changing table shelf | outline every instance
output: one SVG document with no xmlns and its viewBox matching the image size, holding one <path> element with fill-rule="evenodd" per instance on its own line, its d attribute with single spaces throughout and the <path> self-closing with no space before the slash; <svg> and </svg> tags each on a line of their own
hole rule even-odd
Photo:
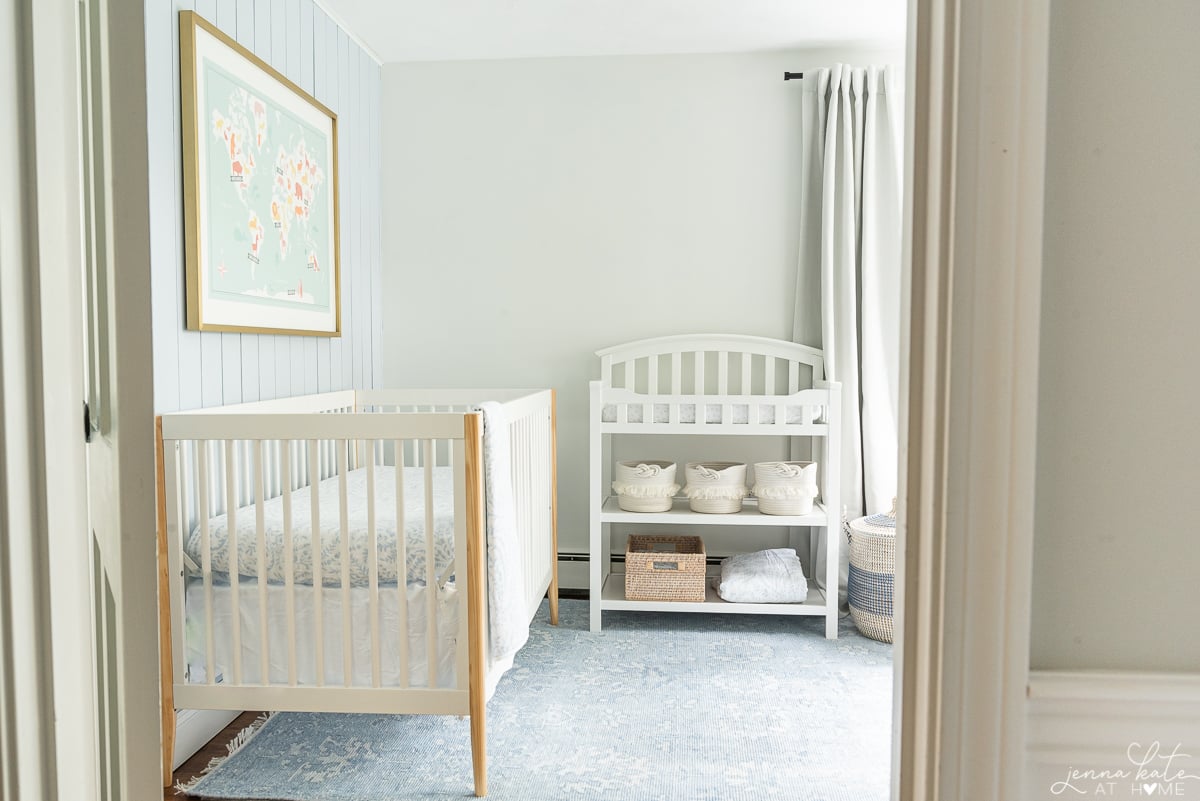
<svg viewBox="0 0 1200 801">
<path fill-rule="evenodd" d="M 626 600 L 624 592 L 625 573 L 609 573 L 604 582 L 600 604 L 603 610 L 622 611 L 645 611 L 732 614 L 766 614 L 822 616 L 828 611 L 824 592 L 815 586 L 810 586 L 806 603 L 775 603 L 769 604 L 735 603 L 724 601 L 706 579 L 706 598 L 704 602 L 655 601 Z"/>
<path fill-rule="evenodd" d="M 786 516 L 762 514 L 758 511 L 756 498 L 745 498 L 740 512 L 729 514 L 713 514 L 692 512 L 687 498 L 675 498 L 673 509 L 665 512 L 631 512 L 620 510 L 617 497 L 609 495 L 604 501 L 600 517 L 601 523 L 663 524 L 759 526 L 830 526 L 829 517 L 823 505 L 817 502 L 811 514 Z"/>
</svg>

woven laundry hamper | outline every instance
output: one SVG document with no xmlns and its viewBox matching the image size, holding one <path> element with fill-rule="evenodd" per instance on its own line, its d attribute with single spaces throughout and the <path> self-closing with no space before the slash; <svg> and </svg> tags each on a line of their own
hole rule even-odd
<svg viewBox="0 0 1200 801">
<path fill-rule="evenodd" d="M 761 513 L 771 515 L 804 515 L 812 512 L 814 501 L 818 494 L 817 479 L 817 463 L 806 461 L 783 461 L 755 463 L 754 468 L 755 485 L 751 491 L 758 499 L 758 508 Z"/>
<path fill-rule="evenodd" d="M 620 461 L 615 466 L 615 479 L 611 484 L 617 497 L 619 508 L 624 511 L 641 512 L 663 512 L 672 510 L 674 497 L 681 487 L 675 482 L 676 464 L 668 460 Z"/>
<path fill-rule="evenodd" d="M 685 493 L 688 497 L 691 510 L 695 512 L 714 514 L 732 514 L 741 511 L 743 498 L 748 494 L 745 479 L 747 467 L 745 463 L 726 461 L 708 461 L 704 462 L 687 463 L 685 470 L 687 479 Z"/>
<path fill-rule="evenodd" d="M 848 596 L 851 617 L 861 633 L 873 639 L 889 643 L 893 642 L 893 606 L 895 563 L 896 523 L 894 515 L 881 514 L 850 521 L 846 527 L 850 543 L 849 556 Z"/>
</svg>

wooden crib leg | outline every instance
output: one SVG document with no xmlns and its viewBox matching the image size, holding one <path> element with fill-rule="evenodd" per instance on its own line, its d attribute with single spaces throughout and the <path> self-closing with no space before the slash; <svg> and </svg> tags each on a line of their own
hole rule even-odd
<svg viewBox="0 0 1200 801">
<path fill-rule="evenodd" d="M 176 729 L 176 712 L 174 707 L 173 690 L 174 677 L 170 607 L 168 554 L 167 547 L 167 524 L 165 474 L 165 455 L 163 450 L 162 419 L 160 415 L 155 421 L 155 441 L 158 584 L 160 656 L 160 697 L 162 764 L 161 768 L 163 788 L 170 788 L 173 782 L 173 764 Z"/>
<path fill-rule="evenodd" d="M 482 797 L 487 795 L 486 713 L 486 655 L 487 616 L 485 527 L 482 449 L 482 432 L 480 414 L 469 414 L 464 417 L 465 471 L 467 498 L 467 585 L 469 672 L 469 707 L 475 796 Z"/>
<path fill-rule="evenodd" d="M 484 798 L 487 794 L 487 768 L 486 731 L 484 707 L 481 701 L 478 714 L 475 712 L 474 692 L 472 698 L 471 731 L 472 755 L 475 795 Z"/>
<path fill-rule="evenodd" d="M 549 592 L 549 611 L 551 625 L 557 626 L 559 622 L 559 587 L 557 547 L 558 541 L 557 494 L 557 403 L 556 390 L 551 389 L 551 451 L 550 455 L 552 484 L 551 491 L 551 563 L 552 571 Z"/>
</svg>

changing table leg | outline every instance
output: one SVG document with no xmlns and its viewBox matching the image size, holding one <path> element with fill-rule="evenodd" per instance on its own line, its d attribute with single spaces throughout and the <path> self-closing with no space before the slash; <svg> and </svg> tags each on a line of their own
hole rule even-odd
<svg viewBox="0 0 1200 801">
<path fill-rule="evenodd" d="M 551 501 L 551 581 L 549 589 L 549 612 L 551 625 L 557 626 L 559 622 L 559 590 L 558 557 L 557 492 L 558 487 L 557 474 L 557 399 L 556 390 L 551 389 L 550 429 Z"/>
</svg>

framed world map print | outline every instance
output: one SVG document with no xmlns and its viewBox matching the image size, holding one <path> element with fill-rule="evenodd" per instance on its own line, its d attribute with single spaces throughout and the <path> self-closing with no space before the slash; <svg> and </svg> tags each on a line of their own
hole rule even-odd
<svg viewBox="0 0 1200 801">
<path fill-rule="evenodd" d="M 260 59 L 193 12 L 180 12 L 180 32 L 187 328 L 195 330 L 340 336 L 339 236 L 336 115 Z"/>
</svg>

